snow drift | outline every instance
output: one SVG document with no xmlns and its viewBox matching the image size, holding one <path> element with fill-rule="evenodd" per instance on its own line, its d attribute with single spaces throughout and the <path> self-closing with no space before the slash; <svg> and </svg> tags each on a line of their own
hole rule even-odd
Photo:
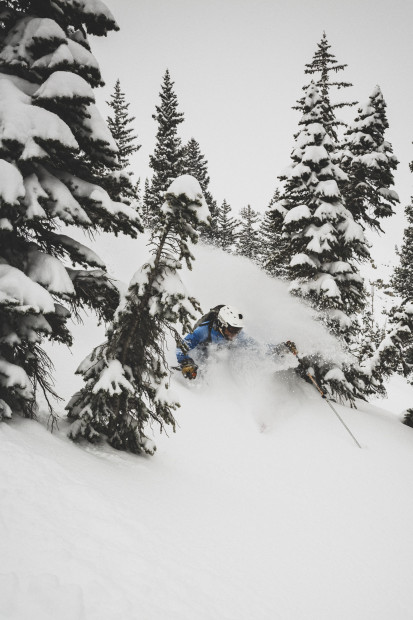
<svg viewBox="0 0 413 620">
<path fill-rule="evenodd" d="M 0 425 L 0 518 L 5 533 L 0 544 L 0 618 L 19 620 L 113 620 L 117 618 L 153 620 L 266 620 L 277 618 L 288 620 L 371 620 L 410 620 L 413 596 L 409 583 L 413 544 L 410 522 L 413 500 L 409 492 L 413 457 L 413 433 L 392 414 L 364 403 L 358 410 L 337 407 L 364 447 L 359 451 L 315 390 L 297 377 L 287 356 L 276 363 L 266 356 L 234 355 L 228 350 L 215 351 L 213 359 L 195 383 L 187 382 L 177 373 L 171 381 L 182 405 L 176 415 L 179 428 L 171 437 L 154 432 L 158 450 L 153 458 L 137 457 L 104 446 L 74 445 L 67 438 L 64 417 L 53 435 L 37 422 L 19 419 Z M 263 344 L 293 338 L 301 351 L 328 350 L 331 355 L 342 355 L 336 343 L 313 318 L 310 310 L 289 296 L 283 283 L 273 281 L 247 261 L 210 248 L 197 247 L 194 271 L 181 274 L 187 288 L 199 299 L 204 310 L 218 303 L 231 303 L 245 311 L 248 332 Z M 52 349 L 58 380 L 57 391 L 68 398 L 77 387 L 72 371 L 104 334 L 90 317 L 76 329 L 76 344 L 71 354 L 55 345 Z M 95 251 L 108 261 L 112 273 L 126 283 L 148 255 L 144 240 L 115 243 L 103 237 Z M 174 359 L 172 342 L 168 356 Z"/>
</svg>

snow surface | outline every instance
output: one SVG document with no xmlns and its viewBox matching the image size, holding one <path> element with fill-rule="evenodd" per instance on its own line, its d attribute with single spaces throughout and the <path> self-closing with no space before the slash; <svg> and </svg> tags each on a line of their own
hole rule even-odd
<svg viewBox="0 0 413 620">
<path fill-rule="evenodd" d="M 63 418 L 53 435 L 42 424 L 18 418 L 0 424 L 0 521 L 4 532 L 0 540 L 0 617 L 15 620 L 247 620 L 411 620 L 413 600 L 409 579 L 413 555 L 412 506 L 413 430 L 401 424 L 397 413 L 413 403 L 413 392 L 398 378 L 387 402 L 389 411 L 364 403 L 357 410 L 335 405 L 363 447 L 359 449 L 318 393 L 291 371 L 296 361 L 291 354 L 277 360 L 249 353 L 235 356 L 230 349 L 213 352 L 210 365 L 191 384 L 175 373 L 171 382 L 183 406 L 176 413 L 178 428 L 170 437 L 153 432 L 158 449 L 154 457 L 136 457 L 104 446 L 74 445 L 66 436 L 67 423 Z M 293 339 L 302 353 L 322 349 L 334 356 L 342 355 L 335 342 L 312 317 L 310 310 L 288 295 L 287 286 L 266 276 L 245 259 L 199 245 L 193 272 L 181 271 L 187 289 L 198 297 L 204 310 L 224 301 L 241 308 L 246 316 L 246 331 L 263 343 Z M 103 337 L 94 317 L 88 317 L 85 324 L 74 328 L 76 343 L 72 354 L 59 345 L 52 346 L 59 392 L 68 399 L 79 386 L 72 370 Z M 111 274 L 125 282 L 148 256 L 147 239 L 114 241 L 104 234 L 94 248 L 108 263 Z"/>
</svg>

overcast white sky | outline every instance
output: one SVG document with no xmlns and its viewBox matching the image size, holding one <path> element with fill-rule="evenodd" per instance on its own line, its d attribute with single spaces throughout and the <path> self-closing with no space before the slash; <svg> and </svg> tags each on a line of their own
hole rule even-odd
<svg viewBox="0 0 413 620">
<path fill-rule="evenodd" d="M 343 98 L 365 102 L 376 84 L 380 85 L 387 104 L 390 127 L 387 136 L 400 163 L 395 186 L 401 198 L 400 215 L 386 225 L 387 234 L 379 244 L 381 257 L 392 257 L 395 242 L 399 243 L 404 225 L 403 208 L 410 198 L 413 177 L 408 166 L 413 157 L 413 95 L 412 44 L 413 2 L 407 0 L 252 0 L 105 0 L 120 26 L 120 32 L 92 40 L 93 51 L 100 65 L 106 86 L 97 97 L 104 115 L 110 111 L 104 103 L 118 78 L 129 102 L 142 147 L 133 162 L 136 176 L 151 176 L 147 161 L 155 145 L 156 122 L 152 119 L 166 67 L 170 71 L 184 120 L 179 134 L 184 140 L 195 137 L 209 163 L 210 188 L 219 205 L 225 197 L 236 213 L 248 204 L 260 212 L 265 209 L 275 189 L 277 177 L 288 164 L 300 113 L 290 110 L 309 77 L 304 75 L 304 64 L 310 62 L 324 29 L 337 60 L 349 66 L 339 76 L 355 85 L 343 91 Z M 356 109 L 343 109 L 342 115 L 349 121 L 354 117 Z"/>
</svg>

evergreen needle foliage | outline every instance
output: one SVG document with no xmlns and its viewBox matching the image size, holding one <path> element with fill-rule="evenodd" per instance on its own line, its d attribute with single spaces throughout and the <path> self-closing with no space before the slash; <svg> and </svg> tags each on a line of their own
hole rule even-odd
<svg viewBox="0 0 413 620">
<path fill-rule="evenodd" d="M 118 147 L 118 159 L 122 168 L 126 168 L 130 162 L 130 156 L 141 148 L 141 145 L 137 144 L 138 137 L 131 126 L 136 117 L 129 116 L 129 109 L 130 103 L 126 102 L 125 93 L 122 91 L 119 78 L 117 79 L 110 100 L 106 102 L 113 111 L 113 116 L 109 116 L 107 120 L 109 128 Z"/>
<path fill-rule="evenodd" d="M 119 165 L 123 172 L 119 175 L 120 183 L 120 194 L 123 201 L 128 204 L 132 202 L 137 204 L 139 200 L 139 182 L 134 185 L 131 180 L 133 173 L 129 170 L 130 164 L 130 157 L 142 147 L 137 142 L 138 136 L 134 133 L 133 123 L 136 117 L 130 116 L 129 111 L 130 103 L 126 102 L 125 93 L 122 91 L 119 78 L 117 79 L 112 95 L 107 103 L 113 112 L 113 116 L 108 116 L 107 122 L 118 149 L 117 157 Z"/>
<path fill-rule="evenodd" d="M 149 219 L 151 227 L 156 228 L 161 220 L 160 207 L 163 201 L 164 193 L 174 179 L 185 172 L 185 165 L 184 161 L 185 151 L 178 133 L 178 127 L 184 120 L 184 114 L 178 111 L 178 100 L 173 88 L 175 83 L 171 81 L 170 72 L 166 70 L 163 81 L 160 94 L 161 103 L 157 107 L 153 118 L 158 124 L 155 149 L 150 158 L 150 166 L 154 171 L 150 186 L 145 193 L 145 200 L 144 209 Z"/>
<path fill-rule="evenodd" d="M 220 247 L 227 252 L 231 252 L 234 248 L 237 238 L 237 230 L 239 223 L 236 219 L 231 216 L 232 210 L 230 205 L 224 200 L 218 212 L 218 242 Z"/>
<path fill-rule="evenodd" d="M 282 235 L 282 228 L 284 217 L 286 210 L 280 202 L 281 198 L 278 188 L 274 193 L 262 220 L 259 232 L 259 242 L 260 246 L 259 257 L 259 262 L 262 268 L 271 276 L 283 279 L 287 278 L 289 258 L 288 247 L 288 240 Z"/>
<path fill-rule="evenodd" d="M 249 204 L 248 206 L 241 209 L 241 219 L 239 225 L 239 230 L 237 238 L 237 253 L 250 259 L 251 260 L 257 261 L 260 245 L 259 234 L 257 225 L 260 218 L 259 213 L 253 210 Z"/>
<path fill-rule="evenodd" d="M 196 178 L 200 184 L 206 202 L 210 212 L 210 224 L 205 226 L 201 226 L 200 231 L 201 238 L 206 242 L 213 243 L 217 243 L 218 215 L 218 207 L 209 190 L 210 178 L 208 172 L 208 163 L 201 151 L 199 143 L 192 137 L 184 147 L 184 172 Z"/>
<path fill-rule="evenodd" d="M 413 299 L 413 212 L 413 199 L 411 199 L 411 203 L 406 207 L 405 212 L 407 223 L 404 233 L 402 246 L 398 254 L 400 260 L 399 265 L 395 268 L 392 280 L 392 284 L 395 291 L 402 299 Z"/>
<path fill-rule="evenodd" d="M 353 86 L 348 82 L 334 78 L 334 76 L 345 69 L 348 65 L 338 63 L 334 54 L 330 53 L 331 46 L 328 41 L 325 31 L 320 41 L 317 45 L 317 49 L 313 56 L 312 61 L 305 65 L 305 73 L 312 76 L 311 83 L 315 83 L 318 88 L 325 110 L 324 127 L 330 137 L 334 142 L 339 143 L 337 130 L 339 126 L 345 126 L 345 123 L 336 117 L 334 110 L 347 106 L 355 105 L 355 102 L 332 102 L 330 91 L 334 89 L 340 90 Z M 310 84 L 303 86 L 304 96 L 299 100 L 294 108 L 303 111 L 306 94 Z"/>
</svg>

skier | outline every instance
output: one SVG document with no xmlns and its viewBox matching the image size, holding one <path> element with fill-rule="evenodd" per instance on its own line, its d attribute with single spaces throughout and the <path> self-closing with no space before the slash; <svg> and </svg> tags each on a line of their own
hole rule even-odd
<svg viewBox="0 0 413 620">
<path fill-rule="evenodd" d="M 222 344 L 236 340 L 247 345 L 248 339 L 241 333 L 244 326 L 244 322 L 242 313 L 232 306 L 226 305 L 219 305 L 212 309 L 197 321 L 192 332 L 183 338 L 183 348 L 177 348 L 176 354 L 178 362 L 184 377 L 191 380 L 197 377 L 198 366 L 195 362 L 187 353 L 193 350 L 202 351 L 206 354 L 207 347 L 212 343 L 217 344 Z"/>
<path fill-rule="evenodd" d="M 228 305 L 218 305 L 200 318 L 196 323 L 192 331 L 183 340 L 183 346 L 176 349 L 176 354 L 180 369 L 185 378 L 192 380 L 197 378 L 198 366 L 188 352 L 195 351 L 202 358 L 206 358 L 209 345 L 214 344 L 218 345 L 234 343 L 238 346 L 251 348 L 258 348 L 256 341 L 252 338 L 245 335 L 243 331 L 244 325 L 244 319 L 243 314 L 233 307 Z M 267 354 L 278 357 L 283 357 L 289 351 L 296 351 L 295 344 L 291 341 L 277 345 L 267 344 Z M 293 370 L 302 378 L 308 381 L 307 369 L 299 359 L 298 366 Z"/>
</svg>

